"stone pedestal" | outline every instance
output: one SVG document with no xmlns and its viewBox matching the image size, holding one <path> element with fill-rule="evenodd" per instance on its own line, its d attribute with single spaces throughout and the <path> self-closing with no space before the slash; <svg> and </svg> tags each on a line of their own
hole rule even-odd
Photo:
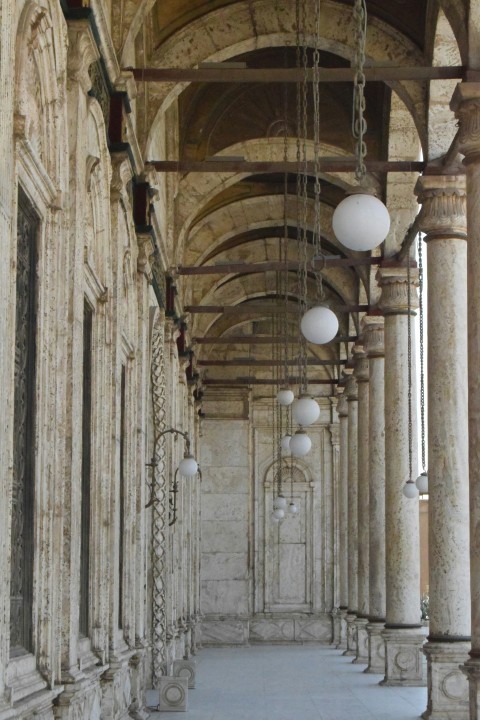
<svg viewBox="0 0 480 720">
<path fill-rule="evenodd" d="M 380 684 L 391 686 L 424 686 L 426 682 L 426 672 L 422 649 L 424 636 L 413 629 L 386 629 L 382 633 L 385 643 L 385 677 Z"/>
<path fill-rule="evenodd" d="M 428 702 L 427 709 L 421 716 L 426 720 L 468 720 L 469 716 L 468 698 L 469 694 L 467 679 L 461 670 L 461 666 L 465 661 L 470 647 L 470 643 L 454 642 L 428 642 L 424 647 L 424 653 L 427 658 L 427 672 Z"/>
<path fill-rule="evenodd" d="M 385 627 L 384 622 L 371 622 L 367 625 L 368 645 L 368 665 L 364 672 L 374 674 L 385 674 L 385 640 L 383 636 L 383 631 Z"/>
<path fill-rule="evenodd" d="M 339 608 L 335 608 L 331 613 L 332 617 L 333 632 L 332 633 L 332 641 L 331 645 L 336 648 L 339 647 L 340 642 L 341 628 L 341 617 Z"/>
<path fill-rule="evenodd" d="M 356 630 L 357 630 L 355 622 L 356 618 L 356 615 L 347 612 L 346 617 L 346 636 L 347 648 L 342 655 L 356 657 Z"/>
<path fill-rule="evenodd" d="M 367 630 L 368 620 L 364 618 L 357 617 L 355 621 L 356 629 L 356 656 L 353 662 L 357 664 L 368 664 L 368 634 Z"/>
<path fill-rule="evenodd" d="M 347 608 L 340 608 L 339 610 L 340 630 L 339 641 L 337 645 L 337 649 L 347 649 Z"/>
<path fill-rule="evenodd" d="M 159 699 L 158 712 L 186 712 L 188 708 L 188 678 L 184 677 L 161 677 L 159 685 Z"/>
<path fill-rule="evenodd" d="M 188 682 L 188 689 L 194 689 L 196 684 L 196 660 L 191 660 L 184 659 L 174 661 L 173 666 L 173 671 L 174 677 L 182 677 L 187 678 Z"/>
</svg>

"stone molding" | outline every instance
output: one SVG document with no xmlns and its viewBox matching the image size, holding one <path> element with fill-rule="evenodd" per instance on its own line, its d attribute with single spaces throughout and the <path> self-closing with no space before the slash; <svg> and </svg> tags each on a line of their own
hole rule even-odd
<svg viewBox="0 0 480 720">
<path fill-rule="evenodd" d="M 69 45 L 67 65 L 67 75 L 69 83 L 78 83 L 82 89 L 84 93 L 88 93 L 92 86 L 92 82 L 89 73 L 89 69 L 92 64 L 100 58 L 100 56 L 89 22 L 85 20 L 68 21 L 68 29 Z"/>
<path fill-rule="evenodd" d="M 345 390 L 339 397 L 337 407 L 337 412 L 340 418 L 344 417 L 348 417 L 348 400 L 347 395 Z"/>
<path fill-rule="evenodd" d="M 377 279 L 382 291 L 379 306 L 385 316 L 390 315 L 403 315 L 408 314 L 408 294 L 409 292 L 408 269 L 405 265 L 404 266 L 380 267 L 377 274 Z M 410 267 L 410 304 L 411 314 L 416 315 L 415 311 L 418 307 L 418 296 L 416 289 L 419 283 L 418 278 L 418 269 Z"/>
<path fill-rule="evenodd" d="M 357 384 L 362 383 L 369 383 L 369 364 L 368 357 L 362 346 L 362 354 L 358 353 L 356 354 L 354 375 L 357 382 Z"/>
<path fill-rule="evenodd" d="M 415 192 L 419 201 L 422 205 L 419 227 L 422 232 L 426 233 L 426 241 L 438 238 L 454 236 L 453 237 L 467 238 L 466 195 L 466 179 L 465 175 L 451 176 L 432 176 L 428 175 L 419 177 L 415 187 Z"/>
</svg>

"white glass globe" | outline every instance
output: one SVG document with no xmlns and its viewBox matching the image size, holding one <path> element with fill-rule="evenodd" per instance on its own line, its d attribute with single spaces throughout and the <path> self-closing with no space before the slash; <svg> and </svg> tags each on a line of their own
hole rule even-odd
<svg viewBox="0 0 480 720">
<path fill-rule="evenodd" d="M 275 516 L 272 512 L 271 518 L 274 523 L 277 524 L 280 522 L 280 519 L 276 517 Z"/>
<path fill-rule="evenodd" d="M 273 511 L 273 518 L 277 520 L 279 520 L 283 519 L 285 515 L 285 511 L 283 509 L 279 508 L 278 508 Z"/>
<path fill-rule="evenodd" d="M 332 220 L 333 229 L 336 237 L 344 246 L 352 250 L 361 251 L 371 250 L 381 244 L 388 234 L 390 227 L 390 217 L 387 209 L 383 203 L 373 195 L 360 193 L 354 193 L 341 201 L 335 210 Z"/>
<path fill-rule="evenodd" d="M 292 404 L 294 399 L 294 395 L 293 391 L 288 388 L 281 388 L 277 394 L 277 400 L 280 405 L 286 407 Z"/>
<path fill-rule="evenodd" d="M 280 442 L 282 450 L 286 451 L 286 452 L 290 451 L 290 441 L 292 436 L 288 434 L 282 437 Z"/>
<path fill-rule="evenodd" d="M 298 509 L 295 503 L 293 502 L 294 501 L 290 502 L 287 510 L 289 513 L 294 515 L 298 513 Z"/>
<path fill-rule="evenodd" d="M 426 472 L 422 472 L 419 476 L 416 481 L 416 485 L 420 494 L 422 495 L 428 493 L 428 476 Z"/>
<path fill-rule="evenodd" d="M 310 342 L 317 344 L 325 344 L 331 341 L 337 334 L 339 327 L 338 319 L 334 312 L 325 306 L 317 306 L 308 310 L 303 316 L 301 320 L 301 331 L 304 337 Z"/>
<path fill-rule="evenodd" d="M 296 400 L 295 400 L 292 406 L 292 415 L 294 420 L 300 425 L 304 427 L 308 426 L 315 422 L 320 417 L 320 408 L 317 402 L 312 398 L 306 395 L 302 395 Z"/>
<path fill-rule="evenodd" d="M 402 491 L 404 496 L 407 498 L 412 499 L 418 496 L 418 490 L 415 483 L 413 482 L 407 482 L 404 486 Z"/>
<path fill-rule="evenodd" d="M 280 509 L 285 510 L 287 506 L 287 501 L 285 497 L 281 495 L 279 495 L 274 499 L 273 504 L 274 509 Z"/>
<path fill-rule="evenodd" d="M 196 461 L 192 455 L 188 455 L 183 458 L 179 464 L 178 470 L 180 475 L 184 477 L 193 477 L 197 474 L 198 470 L 198 465 Z"/>
<path fill-rule="evenodd" d="M 310 451 L 312 443 L 310 439 L 304 431 L 300 430 L 295 433 L 290 442 L 290 449 L 293 455 L 300 457 L 304 456 Z"/>
</svg>

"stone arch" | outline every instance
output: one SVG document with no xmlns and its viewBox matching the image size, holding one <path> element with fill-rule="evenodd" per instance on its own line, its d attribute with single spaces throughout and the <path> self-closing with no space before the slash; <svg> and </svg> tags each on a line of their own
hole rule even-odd
<svg viewBox="0 0 480 720">
<path fill-rule="evenodd" d="M 271 14 L 271 7 L 266 0 L 255 0 L 251 2 L 243 2 L 213 11 L 193 22 L 172 35 L 159 49 L 151 62 L 166 67 L 194 67 L 205 61 L 225 61 L 240 54 L 266 47 L 295 45 L 295 18 L 294 5 L 287 7 L 281 18 Z M 370 20 L 367 42 L 367 59 L 374 62 L 389 62 L 394 56 L 400 64 L 423 64 L 423 56 L 415 45 L 393 28 L 374 16 Z M 325 15 L 322 28 L 321 48 L 351 61 L 354 54 L 354 35 L 350 23 L 346 18 L 346 7 L 331 0 L 326 0 L 323 4 Z M 182 83 L 174 85 L 166 83 L 161 92 L 157 88 L 151 96 L 154 107 L 150 120 L 149 136 L 146 145 L 147 155 L 155 149 L 154 140 L 159 117 L 188 84 Z M 402 98 L 414 116 L 421 138 L 426 137 L 423 122 L 426 99 L 423 89 L 418 87 L 418 83 L 388 83 Z M 313 29 L 307 28 L 306 42 L 313 47 Z M 203 38 L 201 46 L 191 42 L 193 37 Z M 252 24 L 252 13 L 256 19 L 255 28 Z"/>
<path fill-rule="evenodd" d="M 457 131 L 457 123 L 454 115 L 450 108 L 450 102 L 458 80 L 445 80 L 441 82 L 431 83 L 430 90 L 428 113 L 428 161 L 437 159 L 446 153 Z M 437 66 L 459 65 L 462 63 L 460 49 L 451 26 L 444 12 L 441 8 L 437 14 L 432 55 L 432 65 Z"/>
</svg>

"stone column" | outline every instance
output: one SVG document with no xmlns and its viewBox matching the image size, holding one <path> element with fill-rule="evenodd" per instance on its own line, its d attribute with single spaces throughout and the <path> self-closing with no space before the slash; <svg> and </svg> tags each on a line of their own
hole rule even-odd
<svg viewBox="0 0 480 720">
<path fill-rule="evenodd" d="M 338 401 L 337 408 L 340 424 L 340 475 L 338 497 L 339 546 L 339 600 L 340 630 L 340 640 L 337 647 L 341 649 L 347 649 L 347 626 L 348 596 L 348 403 L 346 393 L 342 392 Z"/>
<path fill-rule="evenodd" d="M 369 359 L 369 530 L 369 622 L 367 626 L 368 640 L 368 666 L 365 672 L 385 674 L 385 645 L 382 633 L 385 625 L 386 603 L 385 558 L 385 396 L 384 379 L 385 373 L 384 350 L 384 317 L 371 315 L 364 317 L 363 326 L 364 347 Z"/>
<path fill-rule="evenodd" d="M 421 230 L 425 232 L 428 245 L 428 427 L 430 614 L 430 633 L 425 650 L 428 666 L 428 706 L 423 718 L 468 718 L 468 684 L 458 668 L 467 658 L 470 647 L 469 514 L 468 471 L 468 389 L 464 379 L 468 376 L 467 353 L 467 300 L 466 181 L 464 176 L 427 176 L 419 179 L 415 190 L 423 206 Z"/>
<path fill-rule="evenodd" d="M 363 347 L 356 347 L 354 351 L 356 360 L 354 373 L 358 387 L 358 532 L 358 611 L 355 623 L 356 627 L 356 654 L 355 663 L 368 664 L 368 640 L 367 629 L 369 609 L 369 521 L 362 522 L 362 518 L 368 519 L 369 515 L 369 362 Z"/>
<path fill-rule="evenodd" d="M 465 156 L 466 173 L 468 242 L 467 257 L 468 329 L 468 391 L 468 405 L 470 522 L 471 540 L 470 545 L 471 617 L 471 645 L 470 658 L 463 667 L 469 681 L 469 690 L 470 720 L 480 720 L 480 535 L 478 531 L 478 519 L 480 515 L 480 374 L 477 370 L 480 342 L 480 83 L 461 83 L 457 87 L 453 97 L 451 106 L 459 120 L 460 149 Z"/>
<path fill-rule="evenodd" d="M 347 648 L 343 655 L 356 657 L 356 631 L 355 620 L 357 616 L 358 607 L 358 405 L 357 382 L 352 374 L 347 379 L 346 392 L 348 403 L 348 612 L 346 617 L 347 625 Z"/>
<path fill-rule="evenodd" d="M 409 477 L 408 402 L 408 269 L 404 266 L 394 266 L 387 261 L 379 270 L 378 276 L 382 292 L 379 306 L 385 316 L 385 416 L 386 502 L 386 624 L 383 636 L 385 640 L 386 666 L 385 677 L 382 683 L 389 685 L 424 685 L 422 654 L 423 636 L 421 630 L 420 591 L 419 516 L 418 495 L 414 500 L 404 497 L 402 490 Z M 416 289 L 418 274 L 416 269 L 410 268 L 411 308 L 417 308 L 418 302 Z M 413 412 L 417 408 L 413 400 Z"/>
</svg>

